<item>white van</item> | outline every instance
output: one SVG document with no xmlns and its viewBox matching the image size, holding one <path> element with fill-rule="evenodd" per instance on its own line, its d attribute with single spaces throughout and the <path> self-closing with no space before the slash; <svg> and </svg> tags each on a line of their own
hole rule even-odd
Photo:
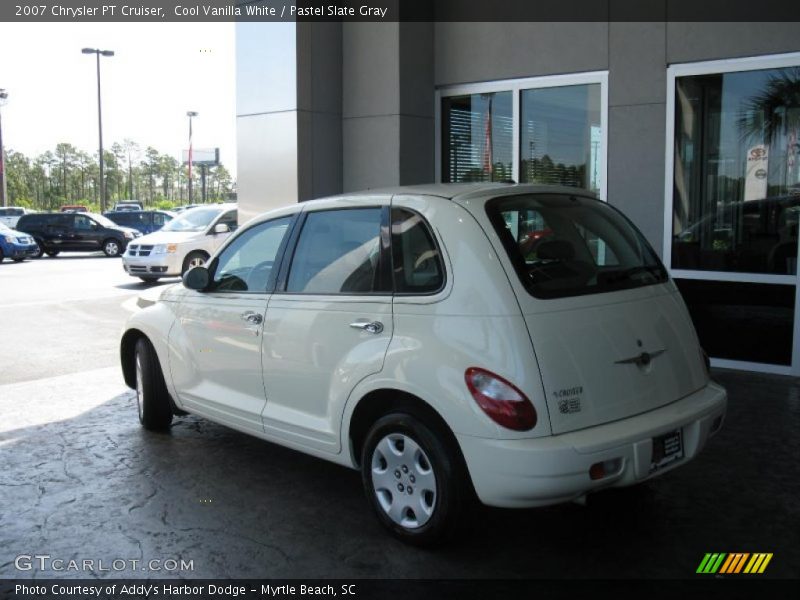
<svg viewBox="0 0 800 600">
<path fill-rule="evenodd" d="M 495 507 L 534 507 L 576 500 L 603 488 L 633 485 L 686 464 L 721 427 L 726 409 L 726 391 L 710 380 L 708 364 L 680 294 L 652 248 L 620 211 L 578 189 L 525 185 L 479 184 L 402 187 L 307 202 L 263 214 L 238 232 L 204 266 L 186 272 L 183 285 L 164 289 L 158 301 L 130 317 L 120 344 L 125 381 L 137 391 L 140 422 L 148 429 L 166 429 L 176 414 L 193 413 L 273 442 L 360 470 L 366 493 L 381 523 L 402 540 L 419 544 L 432 543 L 459 526 L 472 497 Z"/>
<path fill-rule="evenodd" d="M 21 207 L 0 207 L 0 222 L 12 229 L 15 229 L 19 218 L 25 214 L 32 214 L 34 211 Z"/>
<path fill-rule="evenodd" d="M 237 212 L 235 204 L 216 204 L 203 206 L 185 211 L 168 223 L 158 231 L 137 239 L 134 243 L 128 245 L 126 252 L 122 255 L 123 267 L 127 273 L 148 283 L 157 281 L 159 278 L 180 276 L 192 267 L 205 264 L 207 260 L 237 227 Z"/>
</svg>

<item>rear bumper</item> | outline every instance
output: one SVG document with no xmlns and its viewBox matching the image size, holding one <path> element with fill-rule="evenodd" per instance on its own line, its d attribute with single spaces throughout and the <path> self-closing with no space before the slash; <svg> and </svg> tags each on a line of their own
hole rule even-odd
<svg viewBox="0 0 800 600">
<path fill-rule="evenodd" d="M 569 433 L 541 438 L 518 440 L 499 440 L 456 435 L 463 453 L 478 497 L 486 505 L 504 507 L 528 507 L 549 505 L 569 501 L 602 488 L 627 486 L 662 474 L 688 462 L 701 451 L 709 437 L 721 427 L 727 407 L 727 394 L 721 386 L 711 382 L 706 387 L 687 397 L 666 406 L 622 420 Z M 682 433 L 683 458 L 651 473 L 652 441 L 654 437 L 679 429 Z M 618 471 L 598 480 L 592 480 L 588 473 L 593 464 L 620 459 L 621 465 Z"/>
</svg>

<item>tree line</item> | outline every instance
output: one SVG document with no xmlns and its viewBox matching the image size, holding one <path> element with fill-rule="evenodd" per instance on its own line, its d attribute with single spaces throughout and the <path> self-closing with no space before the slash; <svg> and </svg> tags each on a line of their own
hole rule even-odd
<svg viewBox="0 0 800 600">
<path fill-rule="evenodd" d="M 10 148 L 6 155 L 7 205 L 22 206 L 38 210 L 56 210 L 65 204 L 81 204 L 98 209 L 100 202 L 98 152 L 91 155 L 68 143 L 58 143 L 53 151 L 47 151 L 32 158 Z M 188 168 L 176 159 L 149 146 L 142 150 L 140 145 L 128 138 L 121 143 L 113 143 L 109 150 L 104 151 L 104 172 L 107 202 L 109 208 L 115 202 L 129 199 L 142 201 L 147 208 L 165 208 L 188 203 Z M 207 169 L 206 183 L 208 202 L 227 201 L 234 198 L 235 183 L 227 169 L 221 164 Z M 195 164 L 192 170 L 193 202 L 201 202 L 201 168 Z"/>
</svg>

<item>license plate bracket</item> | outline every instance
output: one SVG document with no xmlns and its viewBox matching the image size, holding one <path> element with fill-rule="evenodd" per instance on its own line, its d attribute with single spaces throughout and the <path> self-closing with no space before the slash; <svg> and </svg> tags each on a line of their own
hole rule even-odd
<svg viewBox="0 0 800 600">
<path fill-rule="evenodd" d="M 682 459 L 684 455 L 683 443 L 681 430 L 677 429 L 652 438 L 652 451 L 650 469 L 651 473 Z"/>
</svg>

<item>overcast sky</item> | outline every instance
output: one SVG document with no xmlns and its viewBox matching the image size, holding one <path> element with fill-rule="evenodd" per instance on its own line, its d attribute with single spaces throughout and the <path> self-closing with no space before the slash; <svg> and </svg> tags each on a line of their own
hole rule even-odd
<svg viewBox="0 0 800 600">
<path fill-rule="evenodd" d="M 98 136 L 95 56 L 81 54 L 81 47 L 92 47 L 116 51 L 115 57 L 101 57 L 101 70 L 104 148 L 129 137 L 143 148 L 151 146 L 180 160 L 181 150 L 188 147 L 188 109 L 200 112 L 194 120 L 194 148 L 220 147 L 221 160 L 234 175 L 236 170 L 235 114 L 235 27 L 233 23 L 104 23 L 100 24 L 0 23 L 0 86 L 9 93 L 8 103 L 1 109 L 4 147 L 32 155 L 54 149 L 57 143 L 68 142 L 91 154 L 98 150 Z"/>
</svg>

